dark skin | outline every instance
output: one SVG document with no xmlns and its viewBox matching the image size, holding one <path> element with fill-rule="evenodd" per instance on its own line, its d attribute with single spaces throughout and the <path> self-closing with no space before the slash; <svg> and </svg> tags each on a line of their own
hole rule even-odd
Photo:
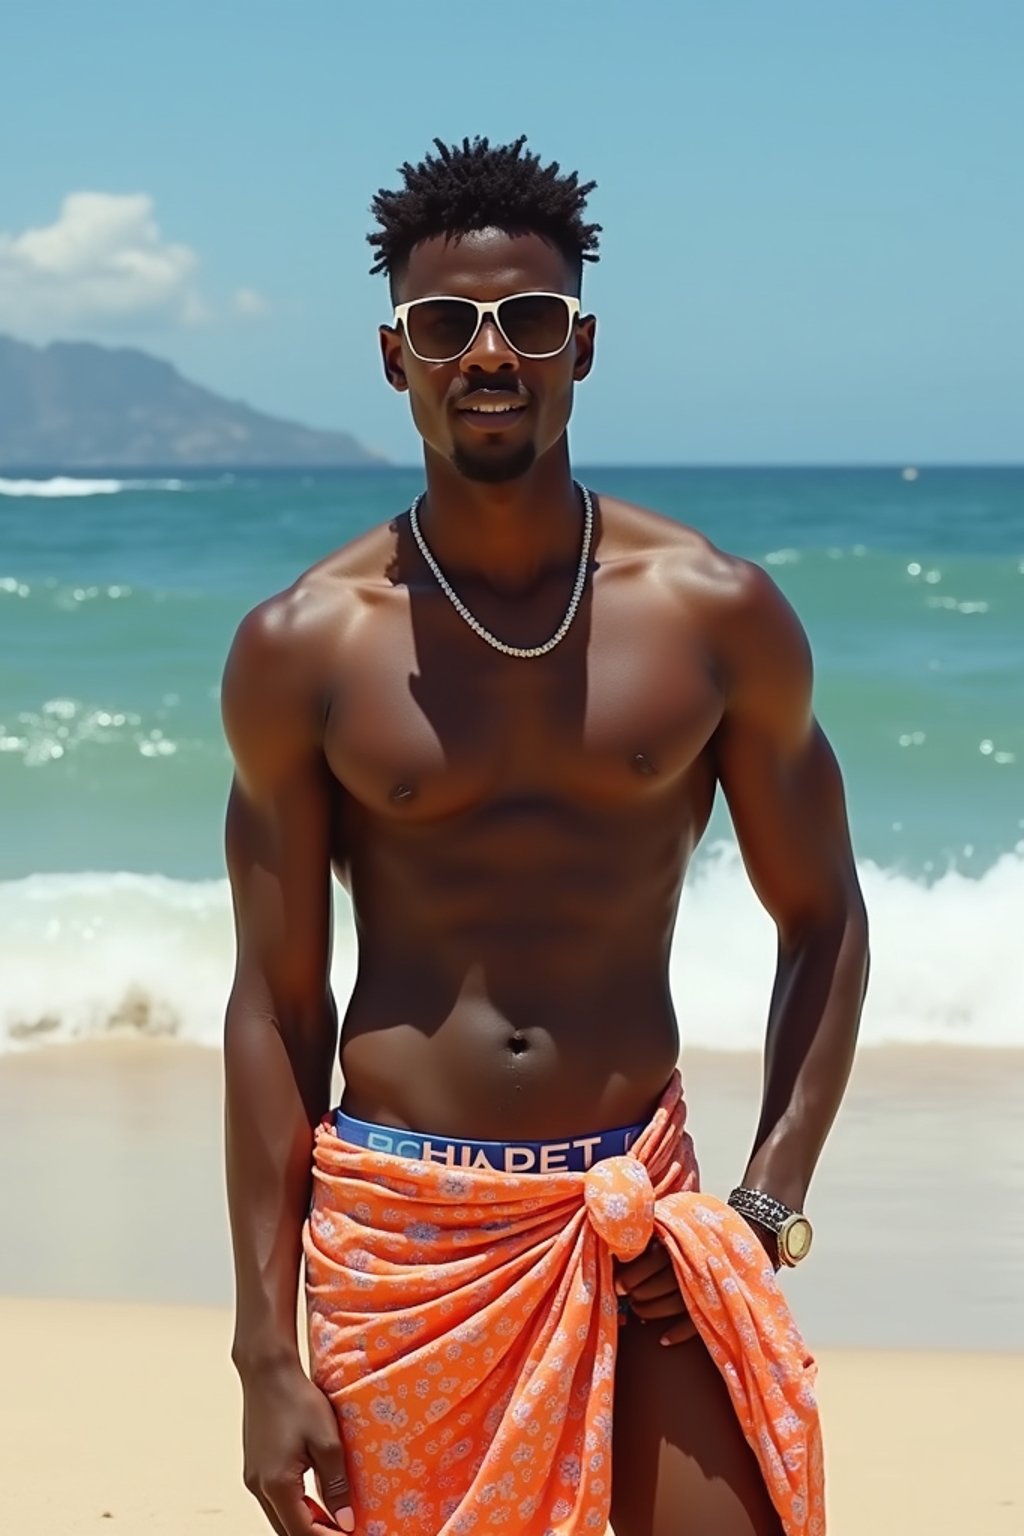
<svg viewBox="0 0 1024 1536">
<path fill-rule="evenodd" d="M 243 620 L 225 670 L 223 714 L 236 765 L 226 827 L 239 956 L 225 1027 L 227 1164 L 237 1281 L 234 1357 L 244 1387 L 246 1480 L 279 1536 L 325 1532 L 301 1498 L 301 1473 L 311 1466 L 336 1524 L 352 1529 L 343 1452 L 331 1406 L 302 1372 L 296 1339 L 296 1297 L 314 1126 L 328 1108 L 338 1023 L 329 985 L 332 872 L 349 889 L 359 925 L 359 969 L 339 1038 L 346 1110 L 363 1119 L 460 1138 L 567 1139 L 648 1117 L 676 1063 L 680 1044 L 667 976 L 680 885 L 721 785 L 752 883 L 778 928 L 778 971 L 769 1011 L 763 1107 L 743 1180 L 800 1209 L 849 1074 L 867 973 L 867 933 L 836 762 L 812 712 L 809 648 L 794 613 L 762 570 L 716 549 L 695 530 L 601 496 L 584 599 L 564 643 L 537 661 L 502 656 L 469 631 L 426 568 L 403 515 L 333 554 Z M 502 640 L 527 647 L 547 639 L 563 618 L 580 551 L 581 506 L 571 478 L 565 432 L 574 391 L 593 364 L 595 322 L 584 317 L 557 358 L 519 359 L 488 321 L 464 357 L 444 366 L 420 362 L 389 326 L 380 333 L 386 378 L 409 398 L 424 444 L 427 490 L 420 521 L 440 566 L 473 613 Z M 619 1338 L 613 1521 L 618 1536 L 775 1536 L 780 1527 L 716 1370 L 693 1332 L 664 1252 L 657 1243 L 616 1275 L 633 1311 Z M 486 231 L 458 242 L 422 241 L 396 280 L 396 300 L 448 293 L 486 300 L 521 291 L 578 292 L 573 267 L 542 237 Z M 498 418 L 472 414 L 473 396 L 522 408 Z"/>
</svg>

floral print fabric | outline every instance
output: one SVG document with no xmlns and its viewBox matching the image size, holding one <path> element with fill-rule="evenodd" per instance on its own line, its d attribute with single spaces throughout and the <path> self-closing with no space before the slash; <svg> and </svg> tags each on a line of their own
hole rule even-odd
<svg viewBox="0 0 1024 1536">
<path fill-rule="evenodd" d="M 678 1072 L 627 1156 L 607 1158 L 584 1173 L 515 1174 L 455 1169 L 348 1146 L 326 1120 L 315 1133 L 313 1198 L 304 1236 L 311 1371 L 339 1415 L 359 1536 L 471 1536 L 505 1527 L 516 1536 L 603 1536 L 610 1507 L 612 1415 L 618 1320 L 612 1260 L 634 1258 L 656 1234 L 669 1253 L 686 1307 L 725 1381 L 746 1440 L 755 1453 L 787 1536 L 821 1536 L 825 1529 L 821 1437 L 813 1387 L 815 1370 L 762 1247 L 741 1217 L 711 1195 L 700 1194 Z"/>
</svg>

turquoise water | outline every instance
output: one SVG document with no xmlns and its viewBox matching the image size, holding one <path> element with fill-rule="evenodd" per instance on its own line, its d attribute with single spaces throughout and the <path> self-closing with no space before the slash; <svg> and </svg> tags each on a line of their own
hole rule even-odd
<svg viewBox="0 0 1024 1536">
<path fill-rule="evenodd" d="M 335 546 L 407 505 L 421 483 L 415 469 L 141 481 L 0 481 L 0 902 L 33 896 L 36 926 L 22 931 L 21 945 L 43 944 L 48 924 L 67 940 L 68 922 L 110 924 L 94 905 L 155 902 L 153 924 L 167 924 L 166 910 L 223 912 L 221 826 L 230 766 L 220 733 L 217 692 L 224 655 L 243 612 Z M 962 889 L 976 903 L 1004 877 L 1019 881 L 1024 840 L 1024 469 L 925 469 L 909 480 L 897 470 L 605 470 L 581 473 L 599 491 L 621 494 L 695 525 L 724 547 L 764 563 L 799 611 L 815 649 L 818 712 L 843 764 L 858 858 L 901 899 Z M 709 894 L 730 863 L 728 821 L 718 808 L 703 868 Z M 31 1031 L 50 1005 L 34 993 L 11 1025 Z M 101 880 L 116 873 L 144 877 L 141 886 Z M 139 982 L 151 1013 L 153 982 Z"/>
</svg>

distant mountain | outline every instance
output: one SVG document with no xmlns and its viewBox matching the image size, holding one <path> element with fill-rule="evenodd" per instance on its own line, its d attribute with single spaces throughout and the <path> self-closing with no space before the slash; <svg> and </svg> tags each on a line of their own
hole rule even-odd
<svg viewBox="0 0 1024 1536">
<path fill-rule="evenodd" d="M 231 466 L 352 466 L 383 462 L 346 433 L 315 430 L 263 414 L 239 402 L 229 401 L 185 379 L 172 365 L 137 349 L 103 347 L 89 343 L 54 342 L 42 348 L 0 335 L 0 469 L 48 466 L 70 469 Z"/>
</svg>

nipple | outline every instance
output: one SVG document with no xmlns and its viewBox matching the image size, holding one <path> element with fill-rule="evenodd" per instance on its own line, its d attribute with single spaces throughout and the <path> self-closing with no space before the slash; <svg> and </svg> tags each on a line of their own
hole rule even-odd
<svg viewBox="0 0 1024 1536">
<path fill-rule="evenodd" d="M 403 803 L 413 799 L 415 791 L 413 787 L 405 783 L 399 783 L 392 788 L 389 797 L 392 803 Z"/>
<path fill-rule="evenodd" d="M 656 772 L 655 765 L 649 757 L 642 753 L 636 753 L 632 759 L 633 765 L 639 773 L 645 776 L 653 776 Z"/>
</svg>

